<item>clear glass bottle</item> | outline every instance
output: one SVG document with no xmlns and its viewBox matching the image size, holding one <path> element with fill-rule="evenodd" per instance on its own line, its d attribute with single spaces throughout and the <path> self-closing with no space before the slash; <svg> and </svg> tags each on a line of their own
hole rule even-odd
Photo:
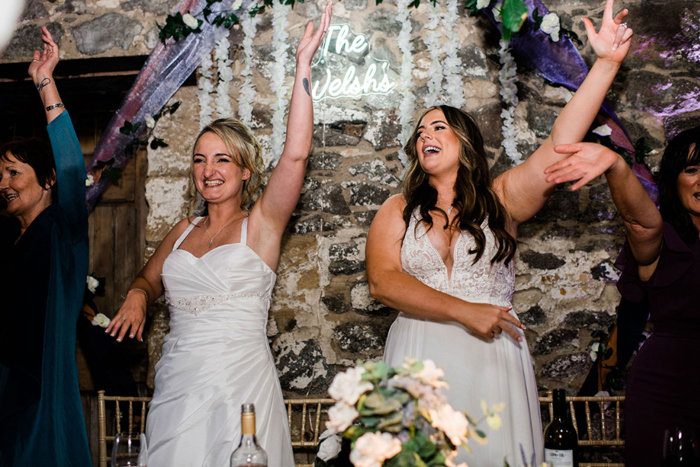
<svg viewBox="0 0 700 467">
<path fill-rule="evenodd" d="M 267 467 L 267 456 L 264 450 L 257 442 L 255 434 L 256 430 L 255 421 L 255 411 L 254 404 L 243 404 L 241 412 L 241 441 L 237 449 L 231 454 L 230 463 L 230 467 Z"/>
<path fill-rule="evenodd" d="M 555 467 L 578 467 L 578 440 L 577 435 L 571 420 L 566 402 L 566 394 L 564 390 L 560 389 L 553 390 L 553 420 L 547 427 L 544 434 L 545 460 L 548 466 Z"/>
</svg>

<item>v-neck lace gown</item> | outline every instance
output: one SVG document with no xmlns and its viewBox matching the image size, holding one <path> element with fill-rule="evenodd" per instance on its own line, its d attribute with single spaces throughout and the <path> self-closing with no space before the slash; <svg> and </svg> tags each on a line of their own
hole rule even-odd
<svg viewBox="0 0 700 467">
<path fill-rule="evenodd" d="M 162 356 L 156 366 L 155 391 L 147 420 L 147 435 L 149 446 L 149 467 L 228 467 L 230 455 L 240 442 L 240 410 L 243 403 L 255 403 L 258 441 L 267 452 L 270 466 L 293 467 L 294 463 L 289 430 L 281 389 L 266 334 L 267 317 L 276 275 L 246 243 L 247 218 L 242 224 L 241 243 L 222 245 L 198 258 L 178 247 L 201 218 L 197 218 L 182 235 L 163 265 L 162 277 L 170 310 L 170 331 L 164 342 Z"/>
<path fill-rule="evenodd" d="M 521 447 L 529 459 L 535 452 L 538 464 L 543 461 L 543 440 L 537 389 L 530 355 L 526 341 L 519 343 L 504 332 L 490 341 L 481 339 L 456 322 L 432 321 L 399 313 L 389 332 L 384 358 L 390 366 L 402 365 L 405 356 L 421 359 L 431 359 L 446 372 L 444 378 L 451 386 L 446 392 L 449 401 L 455 410 L 466 411 L 477 420 L 482 418 L 481 400 L 485 400 L 490 407 L 493 403 L 505 403 L 505 409 L 501 414 L 503 422 L 501 429 L 491 431 L 485 423 L 480 427 L 487 433 L 488 442 L 485 446 L 471 441 L 472 456 L 462 450 L 457 460 L 479 467 L 502 467 L 505 458 L 512 466 L 521 464 Z M 491 264 L 490 260 L 497 250 L 494 237 L 486 222 L 481 225 L 487 240 L 483 255 L 476 264 L 472 264 L 474 257 L 468 250 L 475 248 L 475 242 L 467 232 L 463 231 L 454 244 L 454 264 L 450 275 L 441 257 L 430 241 L 423 223 L 418 221 L 414 213 L 405 235 L 401 251 L 401 259 L 403 270 L 432 288 L 470 302 L 510 306 L 514 289 L 514 271 L 512 262 L 507 266 L 501 262 Z M 518 329 L 518 333 L 524 338 L 523 332 Z"/>
</svg>

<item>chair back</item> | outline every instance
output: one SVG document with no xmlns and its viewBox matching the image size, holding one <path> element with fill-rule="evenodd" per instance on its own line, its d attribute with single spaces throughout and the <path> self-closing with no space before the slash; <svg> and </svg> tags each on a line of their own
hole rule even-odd
<svg viewBox="0 0 700 467">
<path fill-rule="evenodd" d="M 109 442 L 111 448 L 116 434 L 125 431 L 143 433 L 145 432 L 145 426 L 147 410 L 147 404 L 152 399 L 149 397 L 138 397 L 106 396 L 104 391 L 98 391 L 99 451 L 99 467 L 108 467 L 108 462 L 112 459 L 107 455 Z M 108 434 L 107 423 L 107 418 L 115 420 L 115 425 L 110 425 L 114 431 Z M 122 421 L 125 415 L 122 411 L 126 411 L 126 420 Z"/>
<path fill-rule="evenodd" d="M 597 396 L 587 397 L 567 396 L 566 401 L 568 402 L 573 424 L 577 432 L 579 446 L 612 447 L 624 447 L 625 442 L 621 437 L 621 420 L 622 404 L 625 400 L 625 396 Z M 546 405 L 550 420 L 553 418 L 553 402 L 552 393 L 550 390 L 547 396 L 539 397 L 540 406 Z M 580 434 L 576 416 L 576 409 L 581 407 L 583 404 L 586 426 L 586 432 Z M 580 467 L 624 467 L 624 463 L 579 463 Z M 600 420 L 594 420 L 591 410 L 591 403 L 596 409 L 595 418 Z"/>
</svg>

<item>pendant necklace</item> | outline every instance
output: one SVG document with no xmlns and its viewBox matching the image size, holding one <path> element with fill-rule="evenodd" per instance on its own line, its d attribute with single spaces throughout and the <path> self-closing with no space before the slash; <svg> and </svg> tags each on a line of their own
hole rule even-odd
<svg viewBox="0 0 700 467">
<path fill-rule="evenodd" d="M 448 208 L 446 212 L 448 216 L 451 214 L 453 207 L 454 206 L 450 205 L 449 206 L 443 203 L 437 202 L 436 200 L 436 205 Z"/>
<path fill-rule="evenodd" d="M 240 214 L 244 214 L 245 213 L 240 213 L 235 215 L 225 224 L 212 236 L 208 229 L 206 225 L 209 221 L 210 219 L 208 215 L 207 218 L 204 224 L 204 228 L 207 233 L 211 238 L 209 244 L 209 249 L 211 249 L 214 240 L 217 235 L 227 226 L 235 220 L 237 219 Z"/>
</svg>

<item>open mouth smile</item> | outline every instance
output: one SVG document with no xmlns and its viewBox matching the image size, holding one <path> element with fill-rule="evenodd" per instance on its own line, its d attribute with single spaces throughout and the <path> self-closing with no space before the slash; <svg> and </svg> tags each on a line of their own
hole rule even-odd
<svg viewBox="0 0 700 467">
<path fill-rule="evenodd" d="M 213 187 L 222 185 L 224 182 L 220 180 L 206 180 L 208 181 L 204 181 L 204 185 L 208 187 Z"/>
<path fill-rule="evenodd" d="M 423 148 L 423 152 L 424 156 L 431 156 L 440 152 L 442 150 L 441 149 L 435 146 L 426 146 Z"/>
</svg>

